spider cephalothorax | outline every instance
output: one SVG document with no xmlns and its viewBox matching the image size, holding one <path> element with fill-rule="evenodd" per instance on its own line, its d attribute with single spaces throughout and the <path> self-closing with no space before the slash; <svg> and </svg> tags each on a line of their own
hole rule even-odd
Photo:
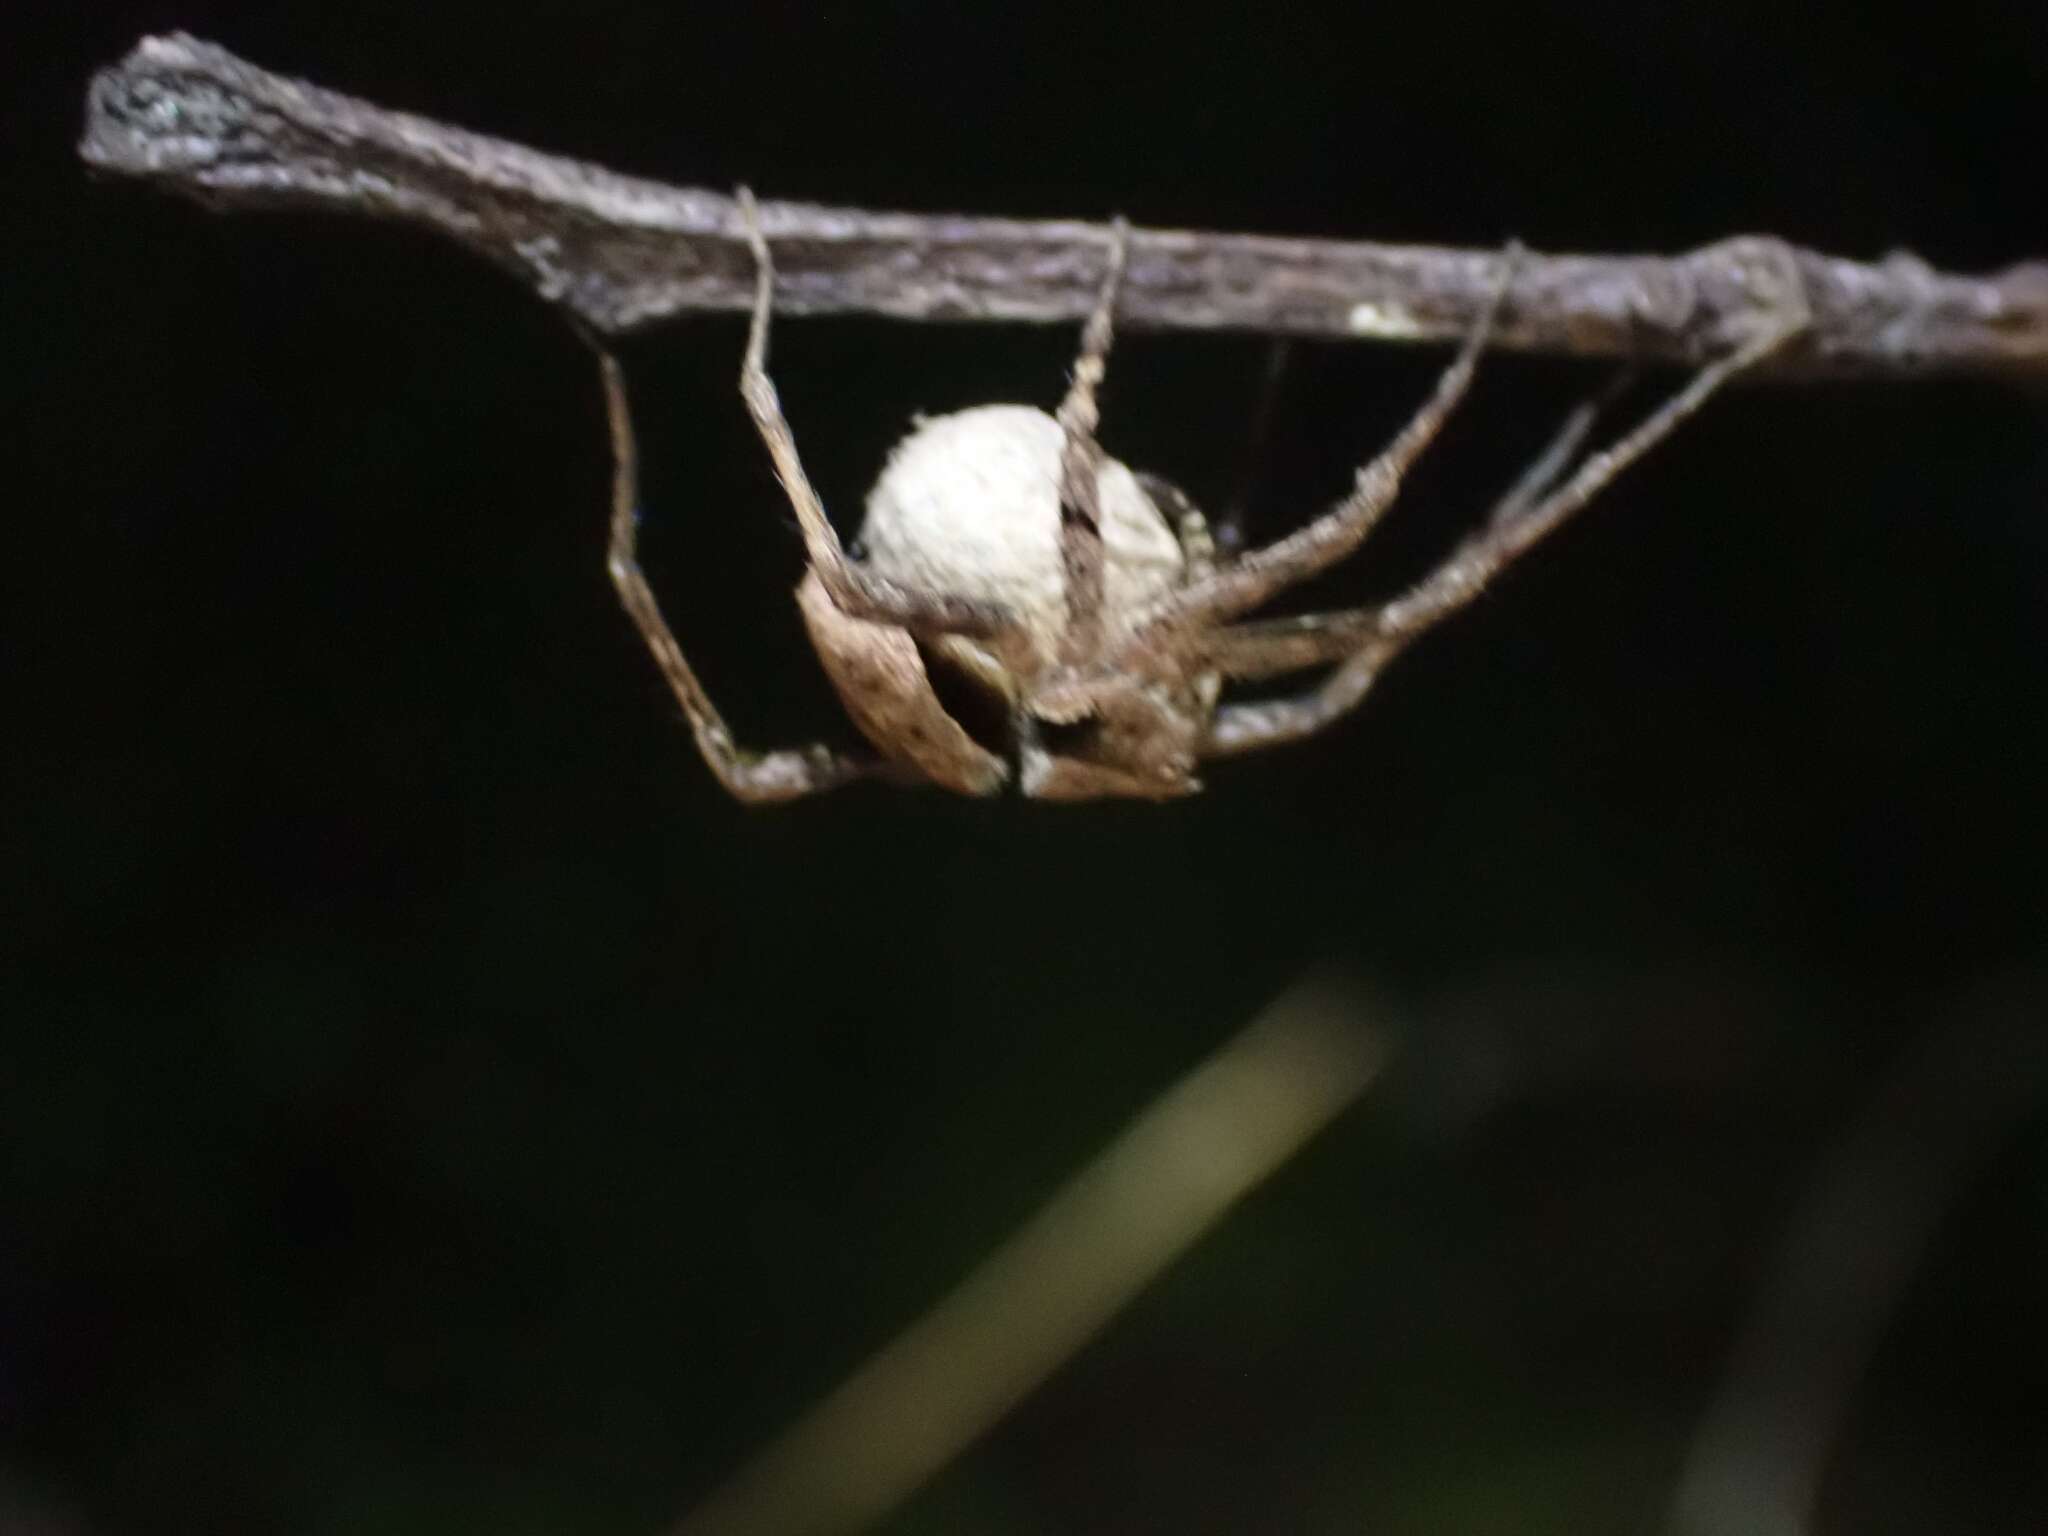
<svg viewBox="0 0 2048 1536">
<path fill-rule="evenodd" d="M 806 476 L 765 366 L 774 269 L 752 197 L 741 191 L 738 211 L 757 264 L 756 297 L 740 390 L 797 516 L 810 564 L 796 595 L 811 642 L 848 713 L 878 755 L 862 757 L 819 746 L 759 753 L 739 749 L 666 625 L 635 559 L 637 483 L 630 420 L 617 362 L 601 355 L 616 463 L 610 565 L 618 591 L 682 704 L 703 755 L 728 790 L 746 801 L 784 800 L 869 775 L 986 796 L 1012 784 L 1032 798 L 1173 797 L 1199 790 L 1198 762 L 1305 737 L 1355 707 L 1386 663 L 1424 630 L 1474 598 L 1487 582 L 1675 428 L 1729 378 L 1783 344 L 1806 319 L 1793 290 L 1774 323 L 1701 371 L 1637 427 L 1566 475 L 1594 418 L 1583 405 L 1472 537 L 1406 593 L 1379 607 L 1245 623 L 1259 605 L 1353 553 L 1395 498 L 1404 473 L 1437 434 L 1465 392 L 1517 266 L 1512 250 L 1503 256 L 1494 298 L 1428 399 L 1342 500 L 1309 524 L 1272 544 L 1219 561 L 1201 513 L 1170 484 L 1109 459 L 1096 444 L 1097 405 L 1129 235 L 1120 220 L 1109 235 L 1105 276 L 1058 414 L 1020 405 L 991 405 L 923 421 L 894 449 L 869 498 L 856 556 L 843 547 Z M 1218 702 L 1222 684 L 1315 669 L 1327 674 L 1306 693 L 1257 702 Z"/>
</svg>

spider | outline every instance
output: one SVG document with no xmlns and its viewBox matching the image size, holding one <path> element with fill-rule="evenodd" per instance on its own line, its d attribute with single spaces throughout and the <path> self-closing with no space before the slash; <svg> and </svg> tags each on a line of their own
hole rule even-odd
<svg viewBox="0 0 2048 1536">
<path fill-rule="evenodd" d="M 725 789 L 743 802 L 784 802 L 864 778 L 929 784 L 970 796 L 1016 789 L 1035 799 L 1172 798 L 1199 791 L 1198 763 L 1308 738 L 1356 708 L 1386 665 L 1425 631 L 1471 602 L 1493 578 L 1676 429 L 1729 379 L 1774 352 L 1807 323 L 1794 276 L 1783 310 L 1740 345 L 1705 365 L 1637 426 L 1566 474 L 1592 427 L 1600 402 L 1582 403 L 1474 533 L 1406 592 L 1377 607 L 1256 621 L 1244 617 L 1282 592 L 1353 554 L 1395 499 L 1403 478 L 1464 397 L 1514 278 L 1520 248 L 1503 253 L 1490 301 L 1427 399 L 1345 496 L 1305 527 L 1264 547 L 1221 558 L 1200 510 L 1173 485 L 1107 457 L 1097 445 L 1098 404 L 1129 240 L 1121 218 L 1110 227 L 1099 295 L 1083 328 L 1069 387 L 1054 416 L 1027 405 L 989 405 L 920 421 L 894 449 L 871 492 L 859 540 L 844 547 L 808 478 L 766 367 L 775 267 L 752 194 L 741 187 L 737 207 L 756 270 L 755 295 L 739 390 L 798 520 L 809 566 L 794 595 L 824 672 L 873 753 L 857 755 L 822 745 L 762 751 L 741 748 L 678 645 L 637 562 L 637 456 L 622 372 L 614 356 L 597 346 L 614 458 L 609 570 L 622 602 L 684 710 L 700 753 Z M 1317 670 L 1324 674 L 1308 691 L 1263 701 L 1223 702 L 1222 686 Z"/>
</svg>

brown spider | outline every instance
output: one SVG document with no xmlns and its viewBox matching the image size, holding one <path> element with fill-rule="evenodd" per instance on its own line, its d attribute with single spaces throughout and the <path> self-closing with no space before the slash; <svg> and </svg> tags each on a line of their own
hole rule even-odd
<svg viewBox="0 0 2048 1536">
<path fill-rule="evenodd" d="M 1593 423 L 1597 403 L 1582 404 L 1474 534 L 1410 590 L 1379 607 L 1238 623 L 1277 594 L 1352 554 L 1395 499 L 1403 477 L 1463 398 L 1518 265 L 1515 248 L 1502 256 L 1494 296 L 1429 398 L 1342 500 L 1291 536 L 1221 561 L 1200 512 L 1174 487 L 1105 456 L 1093 434 L 1129 234 L 1119 219 L 1108 240 L 1105 277 L 1057 416 L 1023 405 L 992 405 L 923 421 L 895 449 L 869 497 L 856 557 L 844 549 L 806 475 L 765 363 L 775 276 L 753 197 L 741 188 L 738 202 L 758 276 L 740 391 L 800 524 L 810 566 L 795 595 L 812 643 L 847 711 L 879 756 L 855 756 L 822 745 L 760 752 L 740 748 L 679 647 L 636 560 L 637 470 L 630 415 L 618 362 L 599 350 L 615 460 L 609 568 L 623 603 L 681 703 L 703 757 L 729 793 L 748 802 L 784 801 L 865 777 L 934 784 L 967 795 L 995 795 L 1014 779 L 1023 795 L 1064 801 L 1110 796 L 1162 799 L 1199 791 L 1198 762 L 1305 738 L 1354 709 L 1387 663 L 1428 628 L 1473 600 L 1488 582 L 1674 430 L 1730 378 L 1773 352 L 1806 323 L 1795 293 L 1775 321 L 1697 374 L 1639 425 L 1564 477 Z M 1319 667 L 1331 668 L 1307 693 L 1267 701 L 1218 703 L 1223 682 L 1266 679 Z"/>
</svg>

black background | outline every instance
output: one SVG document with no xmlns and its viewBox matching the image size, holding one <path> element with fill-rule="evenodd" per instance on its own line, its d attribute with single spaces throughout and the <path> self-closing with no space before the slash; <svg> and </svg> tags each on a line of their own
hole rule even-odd
<svg viewBox="0 0 2048 1536">
<path fill-rule="evenodd" d="M 2048 1007 L 2048 729 L 2048 393 L 2007 382 L 1841 383 L 1738 391 L 1390 677 L 1362 715 L 1313 746 L 1221 767 L 1192 803 L 1057 809 L 867 789 L 762 813 L 718 793 L 603 579 L 604 444 L 589 361 L 560 321 L 490 267 L 415 232 L 301 215 L 225 216 L 82 173 L 72 155 L 86 75 L 148 31 L 183 27 L 277 70 L 625 171 L 830 202 L 1478 244 L 1670 250 L 1756 229 L 1853 256 L 1904 248 L 1959 270 L 2048 255 L 2048 25 L 2036 4 L 1360 7 L 186 3 L 9 11 L 4 68 L 5 774 L 0 970 L 0 1476 L 16 1513 L 67 1531 L 651 1532 L 946 1288 L 1155 1093 L 1314 965 L 1356 972 L 1405 1028 L 1401 1068 L 894 1523 L 900 1531 L 1639 1531 L 1654 1528 L 1800 1182 L 1916 1042 L 1997 1007 L 2029 1027 Z M 2048 1522 L 2048 1113 L 2041 1097 L 1961 1172 L 1848 1407 L 1819 1506 L 1826 1531 L 2036 1531 Z M 799 545 L 733 391 L 740 323 L 682 322 L 629 345 L 646 440 L 649 568 L 699 666 L 748 740 L 846 734 L 794 622 Z M 911 410 L 1058 396 L 1070 331 L 789 322 L 776 370 L 815 479 L 844 522 Z M 1106 446 L 1220 504 L 1242 477 L 1263 349 L 1251 339 L 1127 336 L 1110 375 Z M 1427 386 L 1441 353 L 1336 344 L 1299 349 L 1251 485 L 1251 534 L 1271 537 L 1332 496 Z M 1505 358 L 1338 597 L 1387 590 L 1438 552 L 1599 371 Z"/>
</svg>

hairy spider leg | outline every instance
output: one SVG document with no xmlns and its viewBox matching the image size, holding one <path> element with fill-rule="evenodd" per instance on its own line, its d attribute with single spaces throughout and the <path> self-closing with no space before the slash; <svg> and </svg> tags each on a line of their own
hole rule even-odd
<svg viewBox="0 0 2048 1536">
<path fill-rule="evenodd" d="M 1697 371 L 1688 383 L 1613 445 L 1588 457 L 1560 489 L 1549 489 L 1590 427 L 1595 404 L 1590 402 L 1568 417 L 1563 430 L 1493 511 L 1482 530 L 1465 540 L 1441 565 L 1399 597 L 1377 608 L 1239 626 L 1216 637 L 1216 664 L 1231 676 L 1252 677 L 1330 661 L 1342 662 L 1318 687 L 1293 698 L 1222 706 L 1212 720 L 1203 756 L 1226 756 L 1300 740 L 1339 720 L 1362 700 L 1385 665 L 1414 639 L 1470 602 L 1500 573 L 1672 434 L 1730 380 L 1772 355 L 1811 324 L 1795 268 L 1787 264 L 1790 281 L 1779 315 L 1740 347 Z"/>
<path fill-rule="evenodd" d="M 1190 581 L 1204 579 L 1213 572 L 1220 558 L 1218 544 L 1206 515 L 1179 486 L 1159 475 L 1138 470 L 1134 476 L 1146 496 L 1171 525 L 1182 550 L 1184 579 Z"/>
<path fill-rule="evenodd" d="M 1120 215 L 1112 221 L 1104 276 L 1095 306 L 1085 324 L 1068 391 L 1055 412 L 1062 435 L 1060 469 L 1060 542 L 1067 612 L 1059 659 L 1069 667 L 1094 659 L 1101 649 L 1104 566 L 1098 487 L 1101 452 L 1094 436 L 1100 418 L 1097 399 L 1113 338 L 1114 310 L 1126 263 L 1129 229 Z"/>
<path fill-rule="evenodd" d="M 1164 477 L 1142 472 L 1137 475 L 1138 482 L 1155 507 L 1172 523 L 1182 550 L 1184 580 L 1191 582 L 1208 578 L 1222 557 L 1207 517 L 1186 493 Z M 1185 675 L 1205 716 L 1214 711 L 1220 695 L 1224 675 L 1205 658 Z"/>
<path fill-rule="evenodd" d="M 761 752 L 741 749 L 677 642 L 637 561 L 638 480 L 636 443 L 621 368 L 611 353 L 598 348 L 614 463 L 608 570 L 620 599 L 684 711 L 700 753 L 725 789 L 739 800 L 752 803 L 780 802 L 834 788 L 855 778 L 893 773 L 881 762 L 854 758 L 821 745 Z"/>
<path fill-rule="evenodd" d="M 1237 617 L 1355 552 L 1398 496 L 1403 477 L 1439 433 L 1468 392 L 1478 360 L 1489 339 L 1521 260 L 1521 247 L 1512 245 L 1498 260 L 1499 272 L 1493 291 L 1452 363 L 1445 369 L 1433 391 L 1386 449 L 1358 471 L 1353 491 L 1308 525 L 1270 544 L 1245 553 L 1163 601 L 1141 631 L 1183 631 Z"/>
<path fill-rule="evenodd" d="M 875 576 L 848 558 L 802 465 L 795 440 L 766 367 L 774 283 L 772 259 L 752 193 L 743 186 L 736 193 L 744 235 L 756 265 L 756 293 L 740 379 L 741 394 L 798 521 L 809 562 L 834 602 L 851 617 L 904 627 L 922 635 L 959 634 L 988 639 L 1016 628 L 1014 619 L 998 605 L 951 594 L 921 591 Z"/>
<path fill-rule="evenodd" d="M 1353 491 L 1298 532 L 1222 563 L 1157 602 L 1128 635 L 1039 694 L 1039 708 L 1078 716 L 1123 686 L 1129 675 L 1176 676 L 1185 673 L 1209 629 L 1258 605 L 1355 551 L 1398 495 L 1403 476 L 1441 430 L 1469 388 L 1477 363 L 1520 264 L 1521 246 L 1512 244 L 1500 257 L 1496 285 L 1458 353 L 1439 378 L 1437 385 L 1383 453 L 1358 471 Z"/>
<path fill-rule="evenodd" d="M 1244 622 L 1211 631 L 1203 638 L 1205 657 L 1231 681 L 1258 681 L 1347 660 L 1382 637 L 1378 633 L 1379 606 Z M 1625 370 L 1610 387 L 1574 408 L 1548 443 L 1495 504 L 1482 527 L 1494 530 L 1521 515 L 1556 484 L 1584 443 L 1606 402 L 1619 391 L 1630 370 Z"/>
</svg>

